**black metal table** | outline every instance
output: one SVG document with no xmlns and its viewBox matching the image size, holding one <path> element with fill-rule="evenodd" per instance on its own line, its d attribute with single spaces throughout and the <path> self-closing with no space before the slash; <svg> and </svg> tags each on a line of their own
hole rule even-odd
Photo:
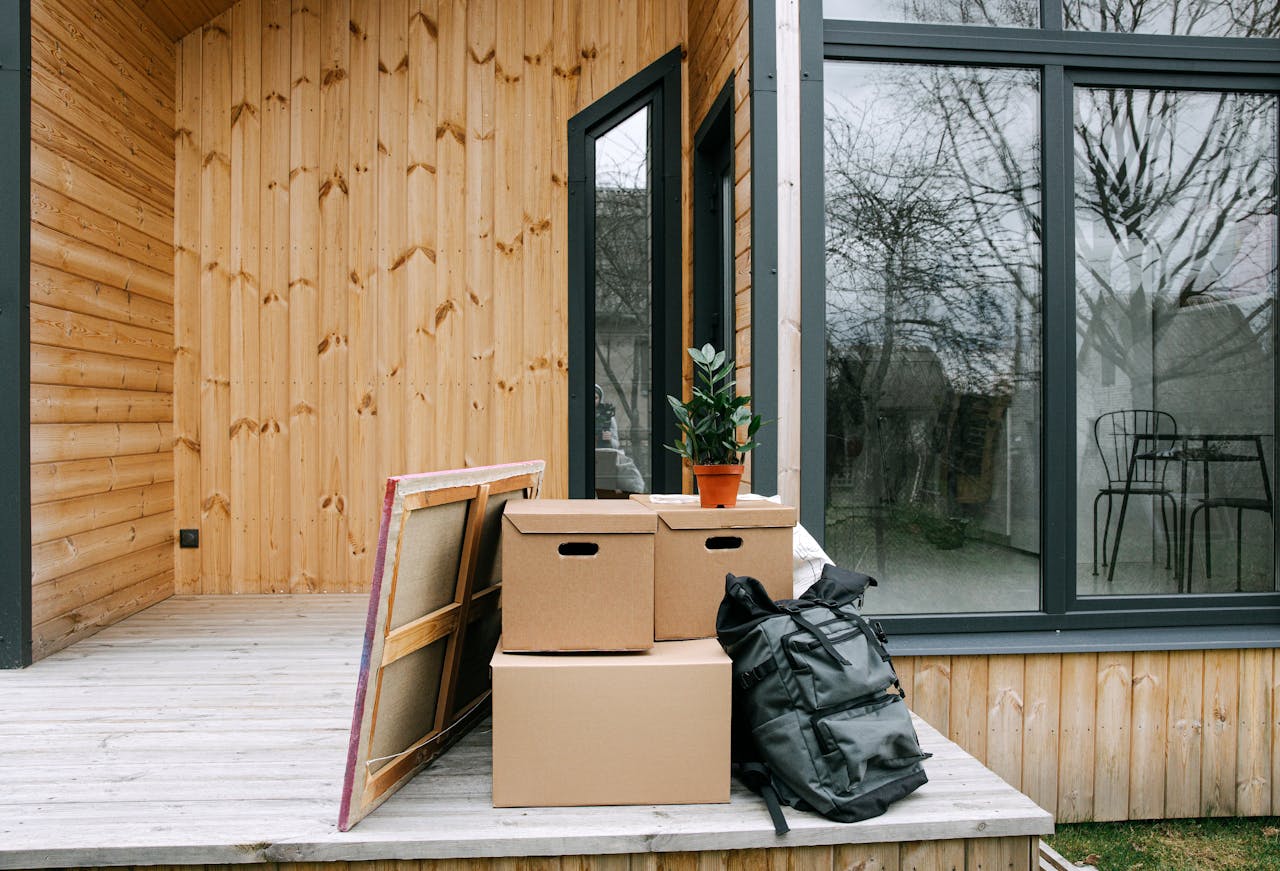
<svg viewBox="0 0 1280 871">
<path fill-rule="evenodd" d="M 1181 480 L 1175 519 L 1175 578 L 1179 583 L 1179 592 L 1189 592 L 1189 568 L 1186 564 L 1188 468 L 1195 463 L 1202 464 L 1202 480 L 1203 498 L 1209 498 L 1209 471 L 1211 463 L 1263 462 L 1260 434 L 1252 433 L 1140 433 L 1135 435 L 1126 472 L 1125 484 L 1107 578 L 1110 583 L 1113 579 L 1123 525 L 1137 462 L 1175 462 L 1179 464 Z M 1258 448 L 1256 454 L 1236 453 L 1218 446 L 1228 444 L 1251 442 Z M 1205 512 L 1206 542 L 1209 535 L 1209 515 Z M 1138 450 L 1145 441 L 1153 448 L 1147 451 Z M 1171 443 L 1168 448 L 1158 449 L 1161 442 Z"/>
</svg>

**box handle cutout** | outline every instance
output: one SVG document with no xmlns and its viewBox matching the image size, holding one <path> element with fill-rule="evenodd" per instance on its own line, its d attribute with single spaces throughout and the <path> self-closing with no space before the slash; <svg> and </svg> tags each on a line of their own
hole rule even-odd
<svg viewBox="0 0 1280 871">
<path fill-rule="evenodd" d="M 558 551 L 561 556 L 583 556 L 588 557 L 596 555 L 599 550 L 599 545 L 592 542 L 563 542 L 558 547 Z"/>
<path fill-rule="evenodd" d="M 742 538 L 735 536 L 713 536 L 706 539 L 706 548 L 709 550 L 731 550 L 740 548 L 742 545 Z"/>
</svg>

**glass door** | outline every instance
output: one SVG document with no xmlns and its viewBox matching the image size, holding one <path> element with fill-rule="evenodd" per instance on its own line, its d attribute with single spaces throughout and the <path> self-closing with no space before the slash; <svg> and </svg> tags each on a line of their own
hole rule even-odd
<svg viewBox="0 0 1280 871">
<path fill-rule="evenodd" d="M 575 497 L 624 498 L 634 493 L 679 491 L 681 485 L 678 458 L 661 448 L 676 435 L 666 395 L 680 393 L 680 345 L 681 335 L 679 150 L 680 136 L 679 54 L 677 50 L 635 76 L 570 120 L 569 261 L 570 494 Z"/>
</svg>

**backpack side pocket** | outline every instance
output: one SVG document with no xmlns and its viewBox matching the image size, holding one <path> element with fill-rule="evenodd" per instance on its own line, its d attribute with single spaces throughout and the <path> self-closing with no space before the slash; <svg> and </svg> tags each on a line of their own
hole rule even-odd
<svg viewBox="0 0 1280 871">
<path fill-rule="evenodd" d="M 930 757 L 920 747 L 908 710 L 899 695 L 889 695 L 871 703 L 836 711 L 814 718 L 815 730 L 825 749 L 838 750 L 843 758 L 848 771 L 850 782 L 857 791 L 873 789 L 898 777 L 902 771 Z"/>
</svg>

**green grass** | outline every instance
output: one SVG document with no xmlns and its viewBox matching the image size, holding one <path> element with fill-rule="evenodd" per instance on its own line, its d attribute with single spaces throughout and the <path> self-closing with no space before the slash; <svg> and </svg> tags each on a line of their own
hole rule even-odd
<svg viewBox="0 0 1280 871">
<path fill-rule="evenodd" d="M 1051 846 L 1072 862 L 1093 864 L 1101 871 L 1216 871 L 1223 869 L 1246 871 L 1280 871 L 1280 818 L 1252 818 L 1248 819 L 1213 819 L 1059 825 L 1054 836 L 1047 839 Z"/>
</svg>

